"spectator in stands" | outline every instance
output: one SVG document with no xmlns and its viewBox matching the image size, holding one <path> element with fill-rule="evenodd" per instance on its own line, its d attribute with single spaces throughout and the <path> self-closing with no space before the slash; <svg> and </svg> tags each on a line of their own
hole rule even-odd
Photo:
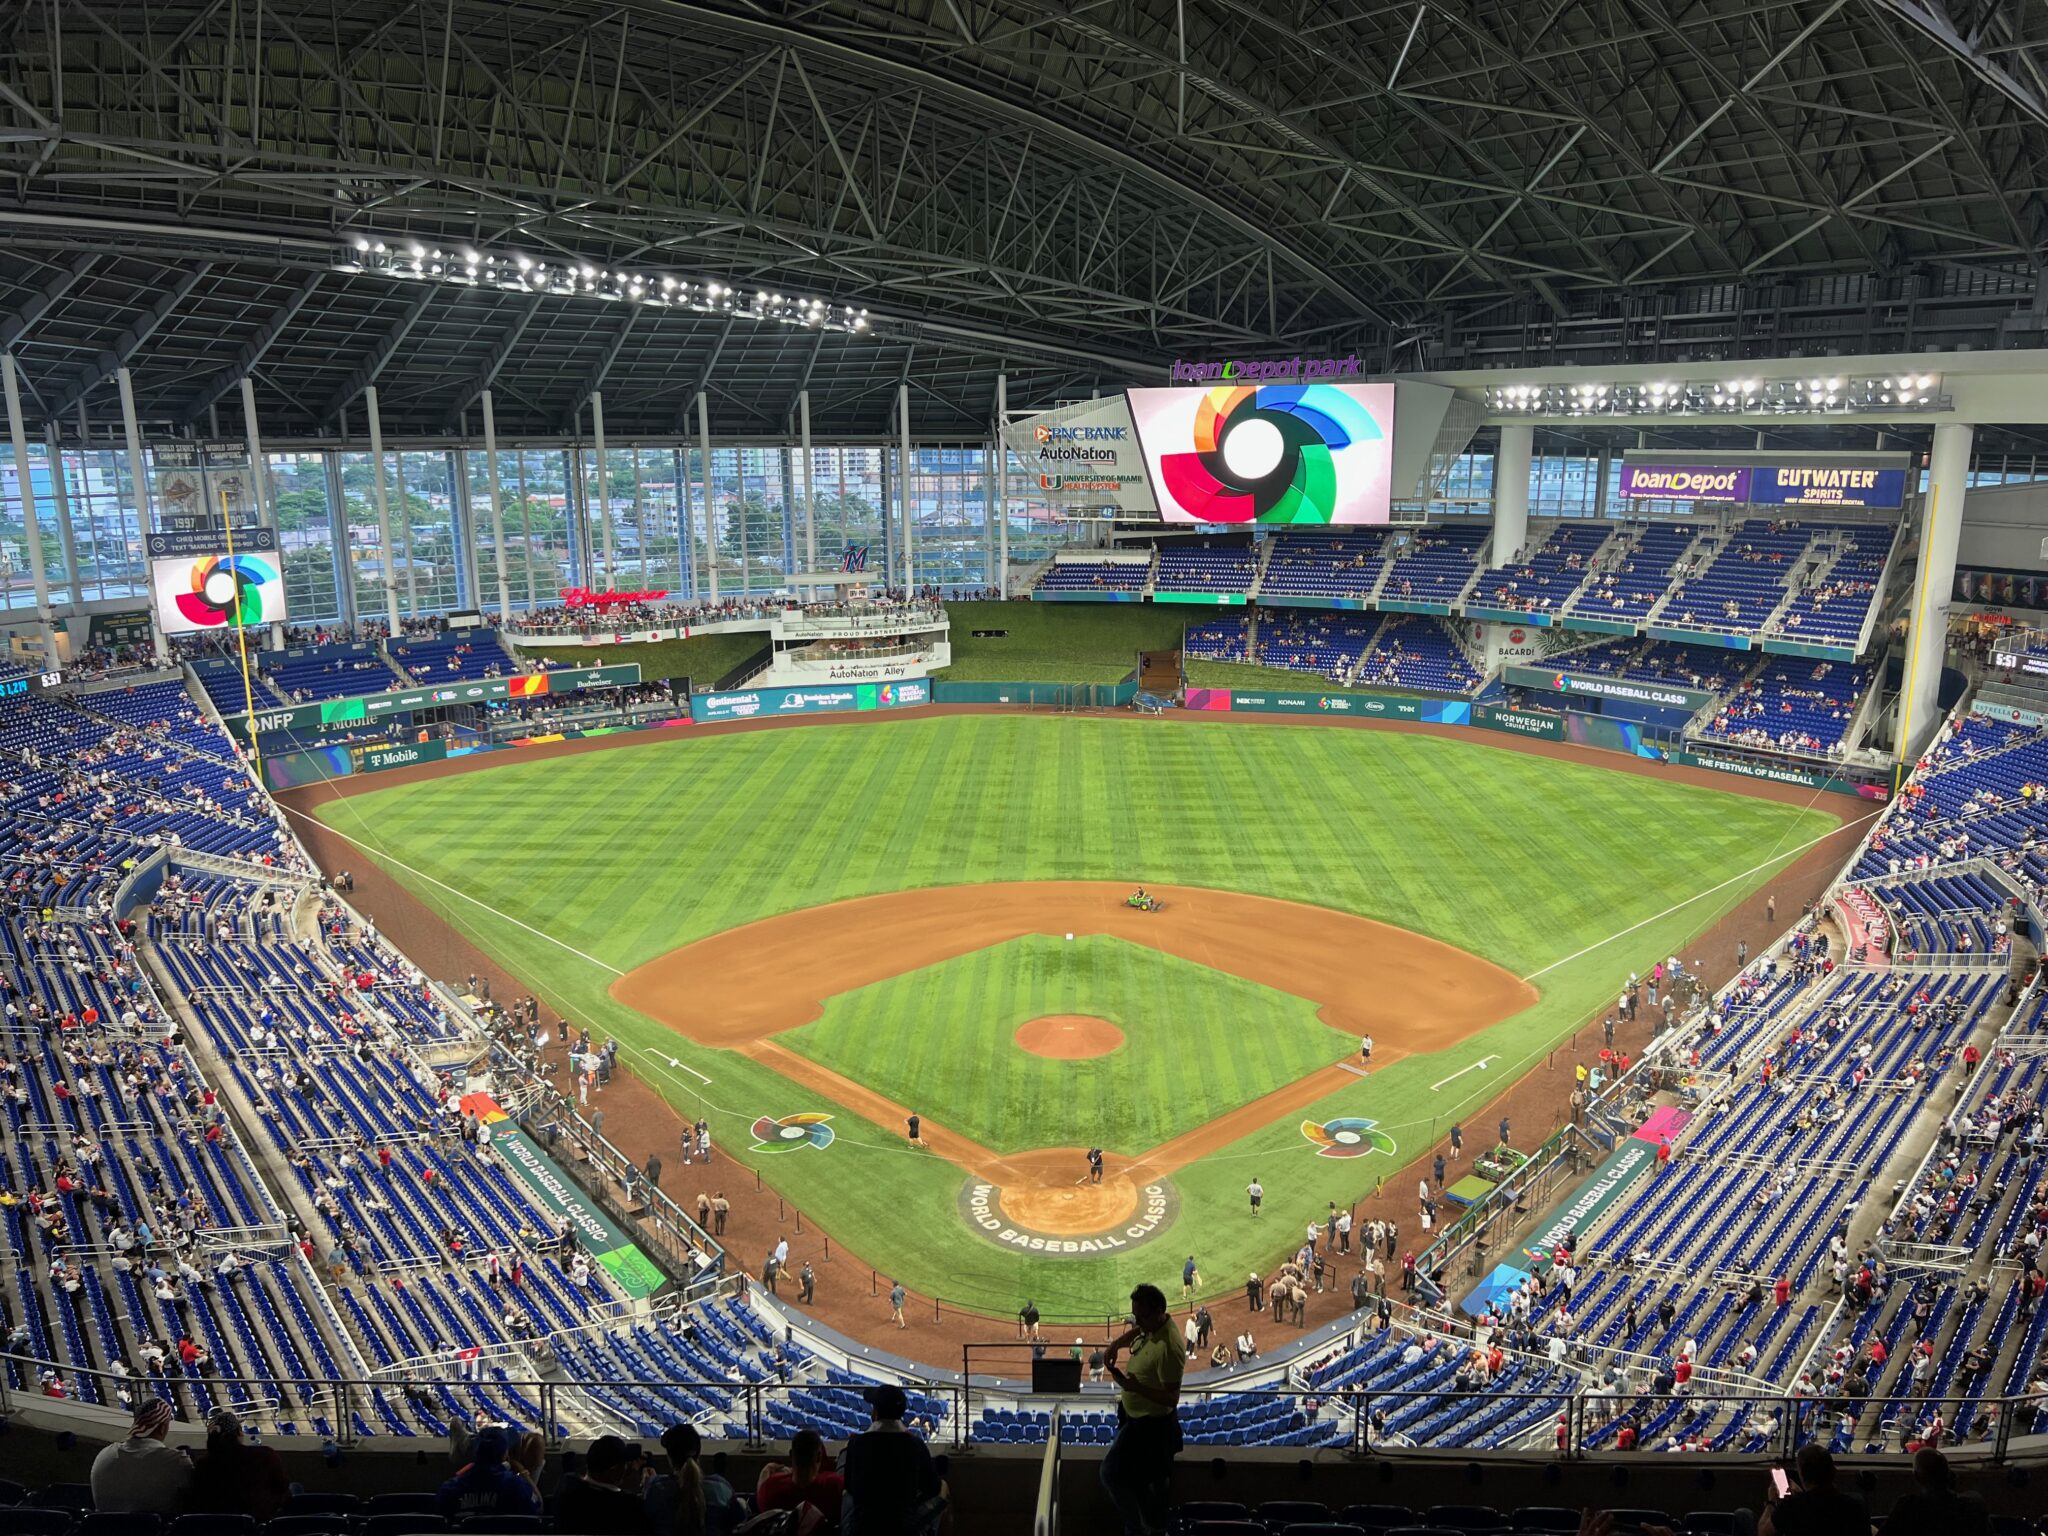
<svg viewBox="0 0 2048 1536">
<path fill-rule="evenodd" d="M 1107 1347 L 1104 1360 L 1110 1377 L 1119 1388 L 1117 1437 L 1101 1466 L 1100 1479 L 1122 1516 L 1126 1536 L 1160 1536 L 1167 1526 L 1167 1497 L 1174 1459 L 1183 1447 L 1177 1411 L 1186 1358 L 1174 1332 L 1163 1293 L 1157 1287 L 1142 1283 L 1131 1292 L 1132 1326 Z M 1116 1356 L 1128 1349 L 1129 1366 L 1119 1368 Z"/>
<path fill-rule="evenodd" d="M 208 1419 L 205 1454 L 198 1460 L 186 1498 L 185 1509 L 197 1513 L 243 1514 L 263 1523 L 281 1511 L 291 1493 L 282 1458 L 275 1449 L 246 1442 L 239 1419 L 230 1410 L 220 1409 Z"/>
<path fill-rule="evenodd" d="M 649 1481 L 644 1498 L 650 1525 L 656 1536 L 698 1536 L 727 1529 L 734 1493 L 725 1477 L 704 1473 L 701 1461 L 701 1435 L 692 1425 L 676 1424 L 665 1430 L 660 1440 L 671 1470 Z"/>
<path fill-rule="evenodd" d="M 177 1513 L 194 1474 L 189 1455 L 164 1443 L 174 1414 L 170 1402 L 150 1396 L 135 1410 L 129 1436 L 102 1449 L 92 1463 L 90 1478 L 95 1510 L 104 1513 L 148 1513 L 167 1515 Z"/>
<path fill-rule="evenodd" d="M 613 1434 L 596 1439 L 586 1454 L 582 1474 L 564 1479 L 557 1495 L 556 1529 L 565 1536 L 647 1536 L 653 1529 L 644 1494 L 651 1470 L 643 1449 Z"/>
<path fill-rule="evenodd" d="M 1780 1500 L 1773 1484 L 1767 1503 L 1757 1521 L 1758 1536 L 1869 1536 L 1871 1523 L 1863 1502 L 1835 1487 L 1836 1470 L 1833 1458 L 1826 1448 L 1814 1443 L 1801 1447 L 1795 1460 L 1791 1492 Z"/>
<path fill-rule="evenodd" d="M 919 1536 L 937 1530 L 946 1510 L 946 1494 L 925 1442 L 906 1429 L 907 1398 L 900 1387 L 885 1384 L 869 1391 L 873 1420 L 866 1431 L 850 1439 L 839 1457 L 843 1483 L 842 1529 L 846 1536 Z"/>
<path fill-rule="evenodd" d="M 824 1517 L 828 1530 L 839 1527 L 844 1482 L 837 1471 L 825 1465 L 823 1442 L 817 1431 L 805 1428 L 792 1437 L 789 1466 L 773 1463 L 765 1467 L 756 1489 L 755 1508 L 763 1512 L 795 1509 L 808 1505 Z"/>
<path fill-rule="evenodd" d="M 454 1520 L 475 1516 L 511 1515 L 539 1517 L 543 1505 L 536 1486 L 508 1464 L 509 1439 L 505 1429 L 494 1426 L 483 1429 L 469 1445 L 470 1460 L 438 1489 L 437 1508 L 442 1517 Z"/>
<path fill-rule="evenodd" d="M 1898 1501 L 1884 1526 L 1888 1536 L 1990 1536 L 1990 1522 L 1987 1508 L 1976 1495 L 1958 1491 L 1948 1459 L 1937 1449 L 1923 1447 L 1914 1457 L 1915 1490 Z"/>
</svg>

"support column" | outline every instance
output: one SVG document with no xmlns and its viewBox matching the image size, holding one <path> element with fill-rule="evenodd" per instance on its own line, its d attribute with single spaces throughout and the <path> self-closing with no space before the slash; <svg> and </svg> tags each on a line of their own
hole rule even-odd
<svg viewBox="0 0 2048 1536">
<path fill-rule="evenodd" d="M 808 389 L 800 391 L 798 400 L 800 451 L 802 456 L 804 538 L 805 558 L 803 568 L 806 573 L 815 573 L 817 569 L 817 555 L 810 405 Z"/>
<path fill-rule="evenodd" d="M 329 509 L 329 549 L 331 574 L 335 588 L 338 619 L 344 628 L 354 635 L 361 617 L 357 606 L 353 564 L 348 555 L 349 541 L 345 494 L 340 465 L 340 451 L 321 454 Z M 341 440 L 346 443 L 345 432 Z"/>
<path fill-rule="evenodd" d="M 708 573 L 708 599 L 715 605 L 719 599 L 716 504 L 711 441 L 708 423 L 708 393 L 700 390 L 697 399 L 697 416 L 704 471 L 706 550 Z"/>
<path fill-rule="evenodd" d="M 382 569 L 387 623 L 390 635 L 395 639 L 402 633 L 396 585 L 392 578 L 394 550 L 389 511 L 379 402 L 376 386 L 370 385 L 363 392 L 369 434 L 373 473 L 373 492 L 380 536 L 380 556 Z"/>
<path fill-rule="evenodd" d="M 147 536 L 154 531 L 146 465 L 144 458 L 131 377 L 128 368 L 122 367 L 117 373 L 125 442 L 134 494 L 137 527 L 147 549 Z M 150 609 L 153 649 L 158 662 L 169 662 L 171 650 L 152 603 Z M 144 566 L 145 576 L 148 570 L 148 560 L 145 554 Z M 283 553 L 280 549 L 280 567 L 283 561 Z"/>
<path fill-rule="evenodd" d="M 53 498 L 53 512 L 57 519 L 68 582 L 71 610 L 74 614 L 78 612 L 84 600 L 67 484 L 63 470 L 60 434 L 56 422 L 47 422 L 45 439 L 47 460 L 50 467 Z"/>
<path fill-rule="evenodd" d="M 591 398 L 594 449 L 596 456 L 596 482 L 599 507 L 604 574 L 602 590 L 616 590 L 614 529 L 609 491 L 609 476 L 601 392 L 594 391 Z"/>
<path fill-rule="evenodd" d="M 1007 417 L 1006 374 L 997 375 L 992 503 L 998 524 L 997 566 L 992 584 L 997 588 L 999 598 L 1007 598 L 1007 579 L 1009 560 L 1009 531 L 1007 515 L 1007 492 L 1008 474 L 1007 447 L 1003 436 Z"/>
<path fill-rule="evenodd" d="M 487 478 L 500 620 L 510 621 L 510 596 L 507 563 L 508 552 L 504 527 L 493 399 L 487 388 L 481 395 L 484 439 L 487 462 Z M 525 556 L 531 561 L 530 547 Z"/>
<path fill-rule="evenodd" d="M 450 538 L 455 577 L 455 592 L 446 605 L 452 608 L 474 608 L 481 611 L 484 606 L 473 497 L 470 476 L 467 446 L 441 452 L 448 476 L 450 512 Z"/>
<path fill-rule="evenodd" d="M 902 511 L 903 548 L 901 566 L 903 573 L 903 590 L 906 597 L 915 587 L 914 528 L 911 498 L 912 470 L 909 419 L 909 395 L 907 382 L 899 382 L 897 407 L 900 443 L 899 497 Z"/>
<path fill-rule="evenodd" d="M 1499 430 L 1500 435 L 1494 475 L 1494 541 L 1492 559 L 1496 565 L 1503 564 L 1526 545 L 1530 476 L 1533 444 L 1533 427 L 1526 425 L 1503 425 Z"/>
<path fill-rule="evenodd" d="M 796 533 L 796 498 L 794 472 L 794 448 L 786 442 L 780 450 L 782 474 L 782 538 L 783 550 L 781 564 L 785 578 L 795 575 Z"/>
<path fill-rule="evenodd" d="M 243 411 L 245 436 L 250 462 L 251 490 L 259 526 L 274 526 L 274 520 L 271 514 L 270 495 L 252 379 L 246 376 L 238 382 Z M 284 623 L 272 623 L 265 636 L 266 648 L 275 651 L 284 649 Z M 281 538 L 277 556 L 281 577 L 283 569 Z"/>
<path fill-rule="evenodd" d="M 47 576 L 40 539 L 41 533 L 37 512 L 15 358 L 10 352 L 0 354 L 0 385 L 4 385 L 4 398 L 11 444 L 15 461 L 24 523 L 24 535 L 33 579 L 36 619 L 46 666 L 58 666 L 51 614 Z"/>
<path fill-rule="evenodd" d="M 1914 598 L 1906 643 L 1907 651 L 1900 705 L 1900 724 L 1896 746 L 1899 764 L 1894 780 L 1895 786 L 1939 724 L 1938 699 L 1940 677 L 1946 646 L 1946 622 L 1953 588 L 1973 432 L 1968 424 L 1942 424 L 1935 427 L 1930 462 L 1930 484 L 1922 519 L 1920 551 L 1914 577 Z"/>
</svg>

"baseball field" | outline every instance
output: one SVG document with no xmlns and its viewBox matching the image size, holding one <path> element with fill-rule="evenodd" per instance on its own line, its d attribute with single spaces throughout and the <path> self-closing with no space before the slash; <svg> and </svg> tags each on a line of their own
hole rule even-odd
<svg viewBox="0 0 2048 1536">
<path fill-rule="evenodd" d="M 1050 1314 L 1112 1311 L 1137 1279 L 1166 1280 L 1189 1252 L 1227 1288 L 1333 1201 L 1354 1201 L 1522 1074 L 1609 1000 L 1631 967 L 1676 952 L 1838 823 L 1822 811 L 1439 736 L 1276 724 L 972 714 L 696 735 L 548 760 L 523 760 L 334 799 L 317 813 L 567 1018 L 622 1041 L 626 1062 L 834 1237 L 920 1292 L 1005 1314 L 1029 1294 Z M 1140 884 L 1164 898 L 1163 912 L 1133 912 L 1122 898 Z M 1265 1218 L 1251 1219 L 1243 1188 L 1256 1175 L 1266 1190 Z M 907 1144 L 904 1117 L 922 1117 L 924 1145 Z M 1088 1177 L 1087 1147 L 1104 1149 L 1104 1177 Z M 1491 1144 L 1492 1124 L 1468 1126 L 1468 1145 Z"/>
</svg>

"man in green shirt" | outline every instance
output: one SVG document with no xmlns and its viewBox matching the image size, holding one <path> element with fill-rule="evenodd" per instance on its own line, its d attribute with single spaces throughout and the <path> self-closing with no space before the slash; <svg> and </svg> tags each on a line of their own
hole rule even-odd
<svg viewBox="0 0 2048 1536">
<path fill-rule="evenodd" d="M 1105 1368 L 1119 1389 L 1117 1437 L 1101 1466 L 1100 1480 L 1121 1513 L 1125 1536 L 1160 1536 L 1166 1530 L 1172 1463 L 1183 1446 L 1177 1411 L 1186 1359 L 1182 1342 L 1172 1326 L 1165 1296 L 1158 1287 L 1142 1283 L 1131 1292 L 1133 1326 L 1104 1350 Z M 1128 1361 L 1120 1366 L 1118 1356 L 1128 1350 Z"/>
</svg>

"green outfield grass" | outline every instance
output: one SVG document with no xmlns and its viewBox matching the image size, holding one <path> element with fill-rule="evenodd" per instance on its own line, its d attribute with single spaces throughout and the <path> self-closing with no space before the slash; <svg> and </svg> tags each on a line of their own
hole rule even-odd
<svg viewBox="0 0 2048 1536">
<path fill-rule="evenodd" d="M 1160 1278 L 1191 1251 L 1212 1277 L 1266 1269 L 1293 1220 L 1368 1192 L 1395 1160 L 1318 1158 L 1290 1117 L 1174 1174 L 1182 1208 L 1162 1241 L 1124 1255 L 1056 1260 L 997 1250 L 969 1231 L 958 1215 L 959 1171 L 903 1146 L 899 1126 L 873 1126 L 735 1052 L 700 1049 L 608 997 L 614 977 L 682 943 L 785 910 L 890 890 L 1004 879 L 1065 878 L 1215 886 L 1339 908 L 1457 943 L 1536 983 L 1537 1004 L 1447 1051 L 1409 1057 L 1333 1093 L 1308 1113 L 1374 1118 L 1407 1160 L 1529 1068 L 1612 998 L 1620 977 L 1676 952 L 1834 823 L 1824 813 L 1450 738 L 1274 723 L 982 715 L 808 725 L 713 738 L 681 737 L 544 761 L 507 754 L 503 767 L 358 795 L 320 811 L 570 1019 L 622 1040 L 628 1062 L 747 1159 L 745 1128 L 755 1116 L 817 1109 L 836 1116 L 832 1147 L 758 1159 L 779 1190 L 864 1261 L 888 1264 L 916 1289 L 1006 1313 L 1030 1293 L 1048 1314 L 1117 1311 L 1131 1282 Z M 1247 1220 L 1240 1190 L 1253 1171 L 1266 1184 L 1269 1222 Z M 1532 1145 L 1549 1127 L 1516 1126 L 1516 1141 Z M 984 1006 L 1007 1017 L 1017 1001 L 995 994 Z M 671 1056 L 711 1079 L 708 1086 L 666 1064 Z"/>
<path fill-rule="evenodd" d="M 1246 610 L 1199 606 L 1103 603 L 1045 603 L 1013 602 L 959 602 L 946 604 L 951 626 L 952 666 L 933 675 L 944 681 L 1039 681 L 1102 684 L 1116 683 L 1134 672 L 1140 650 L 1179 650 L 1186 627 L 1227 612 L 1242 615 Z M 1005 631 L 1001 639 L 976 639 L 976 631 Z"/>
<path fill-rule="evenodd" d="M 1321 1023 L 1312 1002 L 1109 936 L 1028 936 L 832 998 L 817 1021 L 779 1036 L 780 1043 L 999 1152 L 1094 1144 L 1133 1156 L 1350 1054 L 1357 1038 Z M 1022 1051 L 1012 1037 L 1027 1020 L 1053 1014 L 1091 1014 L 1123 1030 L 1126 1042 L 1107 1056 L 1077 1061 L 1053 1060 Z M 1257 1048 L 1245 1049 L 1245 1029 L 1256 1020 Z"/>
</svg>

